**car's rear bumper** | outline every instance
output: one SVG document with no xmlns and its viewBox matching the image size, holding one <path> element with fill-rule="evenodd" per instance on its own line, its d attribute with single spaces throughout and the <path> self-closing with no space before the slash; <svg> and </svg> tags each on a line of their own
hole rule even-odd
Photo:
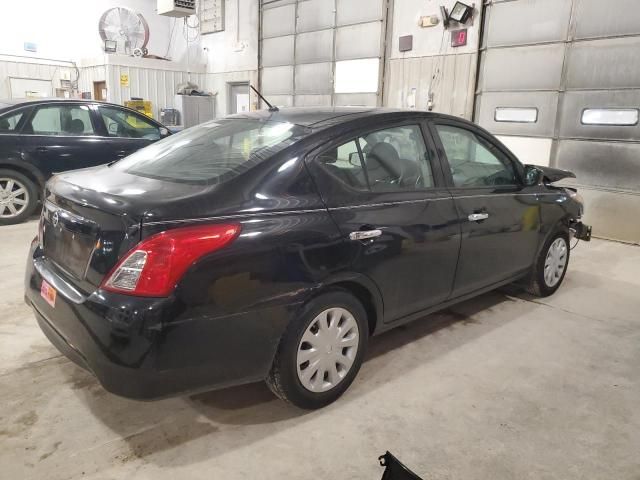
<svg viewBox="0 0 640 480">
<path fill-rule="evenodd" d="M 34 310 L 39 326 L 52 343 L 68 358 L 94 374 L 107 391 L 126 397 L 140 399 L 150 399 L 262 380 L 267 375 L 281 335 L 296 306 L 273 306 L 250 311 L 214 316 L 204 308 L 191 308 L 175 296 L 167 298 L 140 298 L 98 290 L 83 297 L 82 301 L 64 294 L 64 277 L 41 263 L 35 268 L 35 261 L 42 261 L 40 249 L 34 243 L 29 256 L 25 280 L 25 300 Z M 44 274 L 50 281 L 55 274 L 58 288 L 55 306 L 51 306 L 40 294 Z"/>
</svg>

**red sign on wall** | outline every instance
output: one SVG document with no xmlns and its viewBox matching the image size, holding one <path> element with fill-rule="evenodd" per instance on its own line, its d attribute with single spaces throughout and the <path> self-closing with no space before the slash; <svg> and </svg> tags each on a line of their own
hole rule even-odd
<svg viewBox="0 0 640 480">
<path fill-rule="evenodd" d="M 452 38 L 451 36 L 451 46 L 456 47 L 465 46 L 467 43 L 467 29 L 459 29 L 461 30 L 451 31 Z"/>
</svg>

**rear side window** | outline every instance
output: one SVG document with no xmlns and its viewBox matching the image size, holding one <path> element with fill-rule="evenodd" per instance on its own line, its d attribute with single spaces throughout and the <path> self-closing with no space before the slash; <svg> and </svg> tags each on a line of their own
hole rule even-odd
<svg viewBox="0 0 640 480">
<path fill-rule="evenodd" d="M 132 174 L 170 181 L 207 184 L 217 184 L 225 182 L 237 176 L 308 135 L 308 129 L 291 123 L 263 121 L 248 119 L 227 119 L 207 123 L 190 128 L 144 148 L 117 163 L 113 167 Z"/>
<path fill-rule="evenodd" d="M 452 174 L 454 185 L 458 187 L 468 187 L 508 185 L 514 185 L 518 183 L 515 169 L 511 161 L 494 146 L 472 132 L 462 128 L 445 125 L 436 125 L 436 129 L 444 149 Z"/>
<path fill-rule="evenodd" d="M 80 136 L 93 135 L 94 131 L 88 107 L 83 105 L 53 105 L 38 108 L 30 121 L 24 128 L 23 133 L 42 135 L 69 136 Z"/>
<path fill-rule="evenodd" d="M 24 109 L 22 111 L 11 113 L 5 115 L 0 118 L 0 134 L 6 133 L 10 133 L 15 132 L 18 125 L 24 114 Z"/>
<path fill-rule="evenodd" d="M 418 190 L 434 186 L 432 173 L 428 159 L 427 151 L 420 127 L 416 124 L 373 131 L 318 156 L 318 160 L 324 169 L 340 180 L 353 188 L 378 192 L 386 192 L 404 190 Z"/>
</svg>

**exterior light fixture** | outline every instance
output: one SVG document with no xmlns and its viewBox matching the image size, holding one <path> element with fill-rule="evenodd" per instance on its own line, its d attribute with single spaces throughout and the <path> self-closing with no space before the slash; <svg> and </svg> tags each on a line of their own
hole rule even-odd
<svg viewBox="0 0 640 480">
<path fill-rule="evenodd" d="M 451 11 L 449 15 L 449 19 L 457 22 L 463 24 L 471 17 L 473 11 L 472 7 L 461 2 L 457 1 Z"/>
</svg>

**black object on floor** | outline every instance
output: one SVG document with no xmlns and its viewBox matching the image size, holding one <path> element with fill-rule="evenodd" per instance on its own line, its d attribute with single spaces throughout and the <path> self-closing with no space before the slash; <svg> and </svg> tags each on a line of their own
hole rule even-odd
<svg viewBox="0 0 640 480">
<path fill-rule="evenodd" d="M 386 467 L 381 480 L 422 480 L 422 478 L 415 474 L 404 465 L 393 455 L 388 450 L 385 454 L 379 457 L 380 465 Z"/>
</svg>

